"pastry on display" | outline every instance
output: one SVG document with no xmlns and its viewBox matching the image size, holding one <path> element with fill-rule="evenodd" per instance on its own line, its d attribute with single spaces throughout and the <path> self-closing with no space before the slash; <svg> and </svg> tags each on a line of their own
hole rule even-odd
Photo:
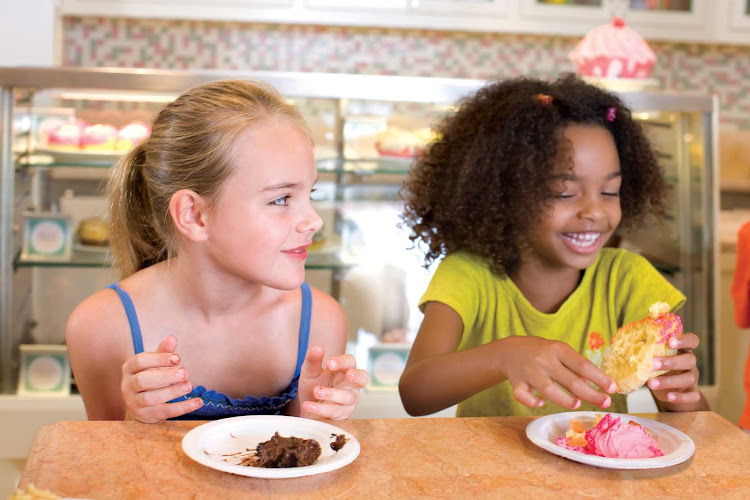
<svg viewBox="0 0 750 500">
<path fill-rule="evenodd" d="M 117 141 L 118 131 L 114 126 L 107 124 L 97 124 L 88 126 L 84 129 L 81 138 L 81 148 L 88 150 L 113 150 Z"/>
<path fill-rule="evenodd" d="M 424 128 L 413 130 L 408 130 L 396 127 L 389 127 L 385 130 L 380 132 L 376 135 L 375 144 L 377 150 L 380 154 L 385 156 L 408 157 L 414 157 L 422 153 L 427 144 L 438 137 L 430 128 Z"/>
<path fill-rule="evenodd" d="M 590 77 L 643 79 L 647 78 L 656 60 L 656 56 L 643 37 L 633 30 L 627 27 L 623 19 L 619 17 L 614 17 L 611 23 L 599 26 L 589 31 L 579 43 L 569 56 L 577 67 L 579 74 Z"/>
<path fill-rule="evenodd" d="M 623 458 L 628 459 L 660 457 L 664 455 L 657 440 L 649 429 L 635 422 L 623 423 L 620 418 L 609 413 L 603 416 L 599 415 L 594 419 L 594 426 L 591 430 L 587 430 L 582 422 L 576 419 L 571 419 L 566 435 L 558 438 L 556 444 L 560 447 L 585 454 L 611 458 Z"/>
<path fill-rule="evenodd" d="M 680 317 L 670 311 L 670 305 L 661 301 L 650 305 L 648 316 L 640 320 L 628 323 L 621 327 L 614 335 L 610 344 L 603 352 L 601 370 L 614 380 L 617 386 L 617 393 L 628 394 L 643 386 L 648 380 L 666 372 L 652 369 L 654 358 L 674 355 L 678 351 L 668 347 L 669 339 L 683 333 L 683 329 Z"/>
<path fill-rule="evenodd" d="M 81 146 L 81 142 L 84 130 L 88 127 L 88 123 L 82 120 L 71 120 L 62 123 L 48 131 L 47 140 L 48 146 L 58 149 L 73 150 L 78 150 Z"/>
<path fill-rule="evenodd" d="M 117 139 L 115 148 L 118 150 L 125 151 L 130 149 L 136 144 L 150 135 L 151 129 L 147 123 L 140 121 L 133 121 L 121 127 L 117 133 Z"/>
<path fill-rule="evenodd" d="M 82 245 L 95 246 L 108 246 L 109 224 L 105 220 L 99 217 L 91 217 L 82 220 L 77 230 L 77 236 L 79 241 Z"/>
</svg>

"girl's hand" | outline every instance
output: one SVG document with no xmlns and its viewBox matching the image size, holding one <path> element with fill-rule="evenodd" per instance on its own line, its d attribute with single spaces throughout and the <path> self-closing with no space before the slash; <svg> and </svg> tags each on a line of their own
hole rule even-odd
<svg viewBox="0 0 750 500">
<path fill-rule="evenodd" d="M 342 420 L 347 418 L 351 415 L 359 400 L 359 391 L 369 382 L 369 376 L 367 372 L 356 368 L 356 361 L 354 357 L 347 354 L 341 355 L 328 359 L 323 368 L 322 362 L 325 354 L 324 347 L 314 346 L 308 352 L 300 374 L 300 386 L 313 386 L 312 394 L 316 397 L 316 401 L 302 401 L 302 410 L 308 414 L 301 415 L 308 418 L 320 417 L 335 420 Z M 300 389 L 300 396 L 304 392 Z"/>
<path fill-rule="evenodd" d="M 542 407 L 545 398 L 565 408 L 576 409 L 581 405 L 581 400 L 606 408 L 611 405 L 611 397 L 589 386 L 590 381 L 610 393 L 614 392 L 616 388 L 614 381 L 602 372 L 598 367 L 578 353 L 566 343 L 532 336 L 513 336 L 497 341 L 505 344 L 500 357 L 501 369 L 514 389 L 514 398 L 528 407 Z M 544 397 L 536 396 L 535 392 Z"/>
<path fill-rule="evenodd" d="M 699 373 L 697 367 L 696 358 L 692 351 L 699 346 L 699 337 L 691 332 L 669 338 L 669 348 L 678 349 L 678 353 L 673 356 L 659 357 L 654 359 L 654 370 L 670 370 L 661 376 L 650 379 L 647 384 L 656 399 L 665 403 L 669 410 L 678 411 L 689 411 L 699 409 L 708 409 L 697 386 Z"/>
<path fill-rule="evenodd" d="M 126 406 L 126 420 L 136 420 L 146 423 L 155 423 L 191 412 L 202 406 L 203 402 L 199 397 L 175 403 L 166 403 L 171 400 L 189 393 L 192 389 L 186 368 L 179 366 L 180 358 L 175 352 L 177 339 L 170 335 L 158 345 L 155 352 L 143 352 L 129 358 L 122 366 L 122 377 L 121 390 Z"/>
</svg>

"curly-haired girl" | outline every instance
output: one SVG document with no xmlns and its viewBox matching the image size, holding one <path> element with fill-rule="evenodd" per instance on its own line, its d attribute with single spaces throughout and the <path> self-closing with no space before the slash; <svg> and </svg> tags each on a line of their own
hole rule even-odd
<svg viewBox="0 0 750 500">
<path fill-rule="evenodd" d="M 400 395 L 407 411 L 412 415 L 429 414 L 458 403 L 457 416 L 524 415 L 600 407 L 626 412 L 625 397 L 597 391 L 590 382 L 610 393 L 616 390 L 615 382 L 597 367 L 603 347 L 620 324 L 642 318 L 652 302 L 667 301 L 675 311 L 685 303 L 685 296 L 666 281 L 643 257 L 621 249 L 603 248 L 618 226 L 635 227 L 649 214 L 662 215 L 666 186 L 657 160 L 641 128 L 618 97 L 569 75 L 552 82 L 523 78 L 489 84 L 467 99 L 437 127 L 441 137 L 420 158 L 406 183 L 404 220 L 412 230 L 411 239 L 426 250 L 426 266 L 444 256 L 419 304 L 425 315 L 400 382 Z M 689 332 L 669 341 L 680 354 L 654 360 L 659 368 L 671 371 L 647 383 L 662 407 L 669 410 L 693 410 L 708 407 L 697 388 L 698 373 L 692 352 L 699 344 L 698 336 Z"/>
</svg>

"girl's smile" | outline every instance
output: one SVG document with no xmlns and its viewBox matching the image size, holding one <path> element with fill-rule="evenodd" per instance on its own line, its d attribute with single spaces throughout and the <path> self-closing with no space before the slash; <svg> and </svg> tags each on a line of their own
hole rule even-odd
<svg viewBox="0 0 750 500">
<path fill-rule="evenodd" d="M 603 244 L 602 232 L 590 232 L 566 233 L 562 233 L 562 237 L 564 242 L 572 251 L 583 254 L 597 253 Z"/>
<path fill-rule="evenodd" d="M 282 254 L 283 254 L 290 258 L 294 260 L 299 260 L 303 261 L 308 257 L 307 248 L 311 245 L 309 244 L 293 249 L 289 250 L 282 250 Z"/>
</svg>

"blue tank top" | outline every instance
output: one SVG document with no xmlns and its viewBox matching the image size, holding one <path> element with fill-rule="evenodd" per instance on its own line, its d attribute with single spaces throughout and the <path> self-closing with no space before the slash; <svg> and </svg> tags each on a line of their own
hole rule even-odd
<svg viewBox="0 0 750 500">
<path fill-rule="evenodd" d="M 192 398 L 199 397 L 204 401 L 204 405 L 197 410 L 170 420 L 212 420 L 235 416 L 252 415 L 275 415 L 281 413 L 289 401 L 297 397 L 300 372 L 306 355 L 308 345 L 312 307 L 312 298 L 310 286 L 304 282 L 301 287 L 302 295 L 302 308 L 298 347 L 298 354 L 295 372 L 292 381 L 280 396 L 246 396 L 240 399 L 236 399 L 217 391 L 207 389 L 200 385 L 194 387 L 190 393 L 175 399 L 169 402 L 177 402 Z M 134 346 L 135 355 L 144 351 L 140 327 L 134 305 L 129 294 L 119 287 L 117 283 L 107 286 L 116 291 L 123 304 L 129 323 Z"/>
</svg>

